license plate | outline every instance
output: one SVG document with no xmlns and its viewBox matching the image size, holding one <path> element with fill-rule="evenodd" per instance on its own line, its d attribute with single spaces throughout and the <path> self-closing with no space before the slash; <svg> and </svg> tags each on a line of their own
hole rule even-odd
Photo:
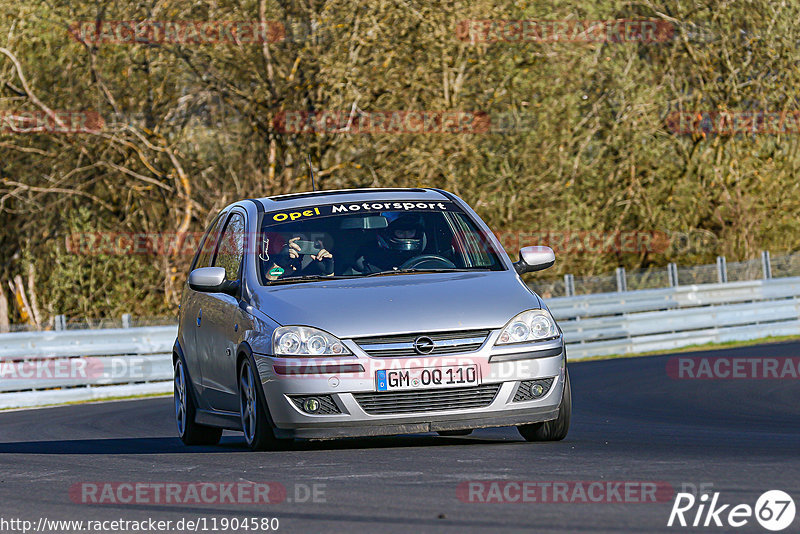
<svg viewBox="0 0 800 534">
<path fill-rule="evenodd" d="M 387 370 L 380 370 L 376 372 L 376 379 L 377 391 L 385 391 L 442 388 L 446 387 L 479 385 L 480 381 L 477 365 L 463 365 L 457 366 Z"/>
</svg>

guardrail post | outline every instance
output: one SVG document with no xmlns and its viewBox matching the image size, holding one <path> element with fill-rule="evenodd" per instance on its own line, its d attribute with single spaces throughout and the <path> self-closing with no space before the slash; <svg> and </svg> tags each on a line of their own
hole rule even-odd
<svg viewBox="0 0 800 534">
<path fill-rule="evenodd" d="M 761 255 L 763 272 L 763 279 L 771 279 L 772 277 L 771 263 L 769 251 L 762 251 Z"/>
<path fill-rule="evenodd" d="M 626 292 L 627 288 L 625 268 L 623 267 L 616 267 L 616 274 L 617 292 Z"/>
<path fill-rule="evenodd" d="M 718 256 L 716 262 L 718 274 L 718 279 L 719 283 L 728 283 L 727 271 L 726 258 L 723 256 Z"/>
<path fill-rule="evenodd" d="M 574 276 L 571 274 L 565 274 L 564 277 L 565 292 L 565 296 L 574 296 L 575 294 Z"/>
<path fill-rule="evenodd" d="M 667 266 L 668 275 L 669 283 L 670 287 L 678 287 L 679 285 L 677 266 L 675 263 L 669 263 Z"/>
<path fill-rule="evenodd" d="M 122 315 L 122 328 L 130 328 L 131 326 L 131 314 L 126 313 Z"/>
<path fill-rule="evenodd" d="M 54 328 L 57 332 L 58 331 L 66 330 L 66 322 L 65 315 L 61 314 L 55 316 L 54 321 Z"/>
</svg>

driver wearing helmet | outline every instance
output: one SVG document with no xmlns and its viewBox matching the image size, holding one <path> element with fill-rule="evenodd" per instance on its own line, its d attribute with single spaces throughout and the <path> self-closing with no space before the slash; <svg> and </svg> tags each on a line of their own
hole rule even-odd
<svg viewBox="0 0 800 534">
<path fill-rule="evenodd" d="M 425 249 L 427 242 L 425 231 L 424 222 L 421 217 L 409 214 L 398 217 L 393 221 L 382 231 L 378 235 L 375 243 L 362 253 L 355 262 L 354 269 L 362 273 L 369 273 L 380 272 L 399 268 L 407 261 L 422 254 Z"/>
</svg>

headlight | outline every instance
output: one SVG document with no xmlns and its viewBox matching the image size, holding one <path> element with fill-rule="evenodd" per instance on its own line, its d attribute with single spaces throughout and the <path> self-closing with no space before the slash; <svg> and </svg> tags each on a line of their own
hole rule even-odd
<svg viewBox="0 0 800 534">
<path fill-rule="evenodd" d="M 543 309 L 529 310 L 517 315 L 504 327 L 499 336 L 496 345 L 531 342 L 540 341 L 557 337 L 559 336 L 559 331 L 555 321 L 550 314 L 550 313 Z"/>
<path fill-rule="evenodd" d="M 309 327 L 293 326 L 284 326 L 276 329 L 273 335 L 273 353 L 277 356 L 327 356 L 346 355 L 351 353 L 339 339 L 321 330 Z"/>
</svg>

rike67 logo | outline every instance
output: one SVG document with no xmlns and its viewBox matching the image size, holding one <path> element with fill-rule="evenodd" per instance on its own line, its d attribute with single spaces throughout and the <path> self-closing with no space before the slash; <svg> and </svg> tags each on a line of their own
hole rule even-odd
<svg viewBox="0 0 800 534">
<path fill-rule="evenodd" d="M 748 524 L 754 518 L 764 528 L 771 531 L 780 531 L 785 529 L 793 523 L 796 511 L 794 502 L 791 496 L 781 490 L 771 490 L 762 494 L 756 501 L 754 507 L 744 503 L 733 505 L 720 503 L 720 493 L 715 491 L 709 499 L 709 494 L 702 494 L 698 499 L 692 493 L 677 493 L 668 521 L 667 526 L 696 527 L 709 527 L 709 526 L 738 528 Z"/>
</svg>

